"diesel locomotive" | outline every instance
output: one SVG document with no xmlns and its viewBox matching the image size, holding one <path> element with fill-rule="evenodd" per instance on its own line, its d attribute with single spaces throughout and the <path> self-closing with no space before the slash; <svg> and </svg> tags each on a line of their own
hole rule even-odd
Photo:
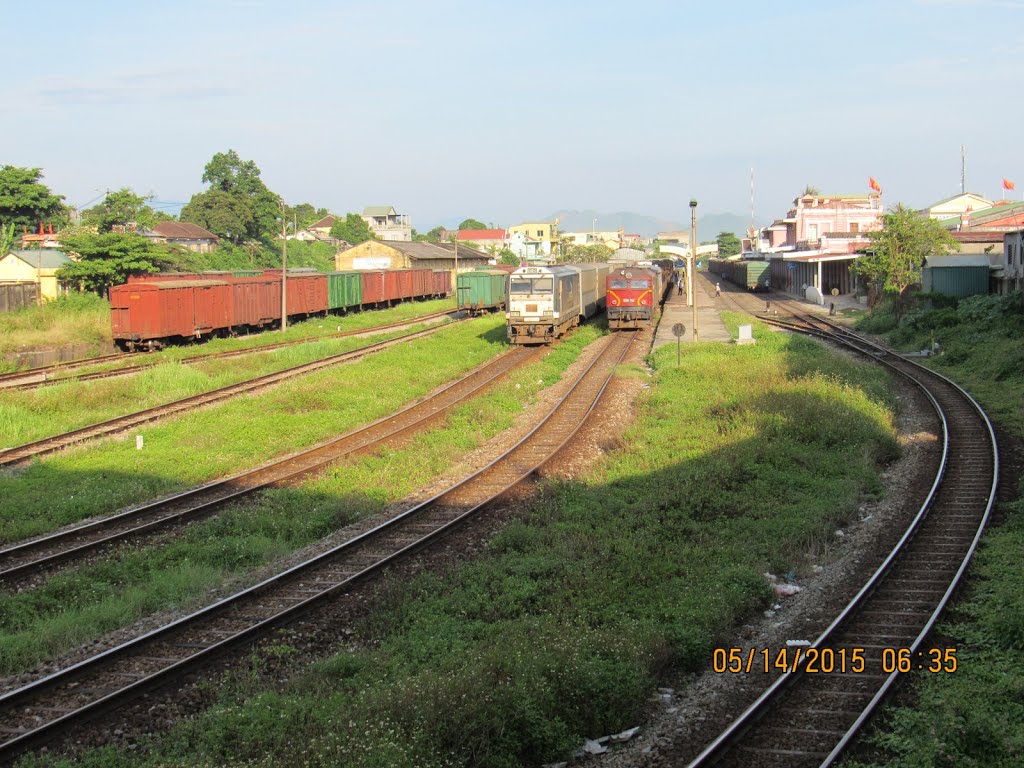
<svg viewBox="0 0 1024 768">
<path fill-rule="evenodd" d="M 508 307 L 506 314 L 508 336 L 512 344 L 547 344 L 560 337 L 586 319 L 605 309 L 606 280 L 609 270 L 608 264 L 566 264 L 553 266 L 524 266 L 514 271 L 509 278 Z"/>
</svg>

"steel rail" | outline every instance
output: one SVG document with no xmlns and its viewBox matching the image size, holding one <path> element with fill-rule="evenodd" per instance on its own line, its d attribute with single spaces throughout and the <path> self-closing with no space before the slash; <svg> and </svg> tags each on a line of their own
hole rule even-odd
<svg viewBox="0 0 1024 768">
<path fill-rule="evenodd" d="M 264 375 L 94 424 L 6 449 L 0 450 L 0 467 L 19 463 L 31 458 L 52 453 L 72 445 L 97 437 L 109 436 L 164 417 L 195 408 L 223 401 L 232 397 L 268 387 L 286 379 L 361 358 L 367 355 L 400 343 L 436 333 L 449 325 L 439 325 L 411 332 Z"/>
<path fill-rule="evenodd" d="M 514 348 L 399 410 L 341 435 L 251 469 L 130 508 L 118 513 L 0 549 L 0 584 L 20 579 L 44 569 L 76 559 L 118 542 L 212 513 L 214 509 L 269 487 L 279 487 L 315 473 L 344 457 L 374 449 L 384 442 L 423 428 L 426 424 L 443 416 L 519 366 L 540 355 L 541 349 Z"/>
<path fill-rule="evenodd" d="M 35 745 L 52 742 L 57 736 L 185 673 L 210 662 L 214 656 L 304 613 L 386 565 L 430 543 L 499 497 L 544 466 L 572 439 L 598 405 L 617 367 L 636 338 L 637 334 L 616 334 L 537 425 L 502 455 L 449 488 L 344 543 L 195 612 L 0 696 L 0 711 L 32 726 L 0 725 L 0 734 L 14 734 L 0 745 L 0 762 L 9 761 Z M 173 643 L 174 635 L 195 627 L 201 620 L 218 618 L 247 624 L 216 641 Z M 47 706 L 32 702 L 62 686 L 75 697 L 90 699 L 73 707 Z M 244 601 L 265 596 L 272 614 L 247 618 L 237 612 L 258 610 Z M 135 658 L 156 668 L 138 672 L 118 672 L 111 668 L 118 662 Z M 360 553 L 360 545 L 379 546 L 387 533 L 393 536 L 391 547 L 385 553 Z M 98 688 L 90 689 L 77 685 L 87 675 L 100 678 Z M 126 684 L 109 687 L 114 678 L 135 675 Z M 333 576 L 330 582 L 316 582 L 318 565 L 327 570 L 318 577 Z M 349 570 L 338 571 L 343 556 L 350 555 Z M 268 594 L 276 586 L 283 586 L 285 596 Z M 288 583 L 301 579 L 293 589 L 293 597 L 287 596 Z M 429 528 L 428 532 L 413 532 L 416 525 Z M 179 657 L 162 657 L 178 649 Z M 147 648 L 158 656 L 140 654 Z M 306 584 L 329 584 L 311 589 Z M 219 630 L 206 627 L 207 636 Z"/>
<path fill-rule="evenodd" d="M 804 319 L 804 327 L 769 318 L 766 322 L 818 336 L 828 334 L 830 339 L 871 357 L 907 378 L 925 394 L 940 419 L 943 437 L 943 447 L 939 467 L 926 499 L 894 548 L 861 589 L 826 629 L 810 644 L 811 648 L 821 649 L 851 620 L 880 586 L 921 528 L 933 506 L 949 468 L 950 450 L 950 428 L 945 409 L 926 384 L 902 366 L 917 370 L 918 376 L 934 376 L 950 387 L 969 404 L 985 428 L 991 449 L 992 476 L 984 508 L 970 543 L 948 585 L 909 647 L 912 654 L 919 650 L 961 581 L 989 519 L 998 483 L 998 447 L 991 422 L 978 403 L 959 386 L 944 376 L 895 354 L 875 343 L 849 331 L 842 334 L 822 331 Z M 784 672 L 689 764 L 687 768 L 696 768 L 716 763 L 776 704 L 782 693 L 796 685 L 805 673 L 802 663 L 797 669 Z M 819 765 L 830 767 L 849 745 L 903 673 L 891 672 Z M 835 324 L 812 316 L 814 322 L 831 327 Z M 787 760 L 795 760 L 799 753 L 786 753 Z M 893 364 L 887 357 L 895 358 L 898 362 Z"/>
<path fill-rule="evenodd" d="M 66 376 L 47 377 L 44 371 L 33 369 L 0 376 L 0 392 L 29 390 L 56 384 L 114 378 L 138 373 L 163 364 L 195 365 L 210 361 L 261 353 L 303 344 L 354 336 L 371 335 L 392 329 L 414 325 L 441 317 L 459 314 L 459 310 L 447 310 L 392 323 L 333 333 L 318 337 L 308 337 L 225 351 L 193 355 L 175 360 L 154 360 L 144 353 L 125 353 L 87 360 L 73 361 L 56 370 L 58 374 L 70 370 L 65 366 L 71 366 L 75 369 L 100 364 L 105 360 L 122 359 L 139 360 L 139 354 L 147 358 L 137 363 L 117 368 Z M 34 381 L 20 381 L 40 375 L 44 378 Z"/>
</svg>

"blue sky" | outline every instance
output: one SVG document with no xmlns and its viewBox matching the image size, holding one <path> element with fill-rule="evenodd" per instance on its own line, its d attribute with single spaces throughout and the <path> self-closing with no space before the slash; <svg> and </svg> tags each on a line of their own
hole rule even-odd
<svg viewBox="0 0 1024 768">
<path fill-rule="evenodd" d="M 685 221 L 689 197 L 698 197 L 703 212 L 749 213 L 749 168 L 755 167 L 759 219 L 780 215 L 808 182 L 827 192 L 865 192 L 869 174 L 882 182 L 887 203 L 925 204 L 960 191 L 960 144 L 967 145 L 968 188 L 996 197 L 1004 175 L 1024 186 L 1022 68 L 1024 0 L 902 0 L 850 2 L 507 2 L 315 2 L 267 0 L 56 2 L 41 5 L 1 0 L 7 36 L 1 85 L 0 163 L 44 168 L 46 182 L 76 206 L 125 185 L 167 201 L 184 201 L 201 189 L 202 169 L 213 153 L 231 148 L 257 163 L 267 184 L 291 203 L 308 201 L 339 212 L 387 202 L 412 215 L 417 229 L 468 216 L 506 225 L 561 209 L 627 210 Z"/>
</svg>

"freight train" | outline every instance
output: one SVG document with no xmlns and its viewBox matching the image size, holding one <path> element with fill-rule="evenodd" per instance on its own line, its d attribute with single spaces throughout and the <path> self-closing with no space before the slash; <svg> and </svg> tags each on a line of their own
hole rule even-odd
<svg viewBox="0 0 1024 768">
<path fill-rule="evenodd" d="M 604 310 L 609 269 L 608 264 L 566 264 L 554 266 L 524 266 L 514 271 L 509 278 L 508 309 L 506 316 L 509 340 L 514 344 L 547 344 L 560 337 L 586 319 Z"/>
<path fill-rule="evenodd" d="M 673 270 L 671 262 L 659 263 L 636 264 L 613 268 L 606 278 L 607 294 L 607 312 L 609 327 L 614 330 L 649 327 L 653 324 L 658 307 L 664 300 L 666 291 L 670 287 Z"/>
<path fill-rule="evenodd" d="M 457 277 L 457 307 L 472 316 L 479 315 L 488 312 L 503 310 L 506 306 L 509 271 L 495 268 L 478 268 L 470 272 L 459 273 Z"/>
<path fill-rule="evenodd" d="M 709 271 L 739 286 L 755 292 L 770 289 L 770 264 L 766 261 L 752 261 L 717 259 L 710 259 L 709 264 Z"/>
<path fill-rule="evenodd" d="M 281 320 L 281 269 L 235 273 L 169 273 L 130 278 L 128 283 L 110 288 L 113 340 L 124 351 L 155 350 L 174 343 L 253 331 L 274 325 Z M 286 284 L 288 317 L 298 319 L 330 312 L 340 313 L 367 308 L 388 306 L 406 300 L 446 297 L 451 291 L 451 274 L 445 270 L 404 269 L 320 273 L 306 270 L 288 272 Z"/>
</svg>

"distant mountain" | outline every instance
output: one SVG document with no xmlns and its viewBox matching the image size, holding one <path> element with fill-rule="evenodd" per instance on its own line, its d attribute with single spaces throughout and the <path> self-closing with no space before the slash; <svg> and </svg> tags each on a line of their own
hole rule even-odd
<svg viewBox="0 0 1024 768">
<path fill-rule="evenodd" d="M 558 219 L 560 231 L 587 231 L 595 227 L 599 231 L 609 231 L 621 228 L 628 234 L 638 234 L 645 237 L 653 237 L 660 231 L 689 230 L 690 226 L 689 220 L 683 222 L 664 219 L 632 212 L 603 213 L 591 210 L 577 211 L 561 210 L 541 219 L 547 221 Z M 718 233 L 724 231 L 734 232 L 738 236 L 743 237 L 749 224 L 749 218 L 740 215 L 729 213 L 701 215 L 697 221 L 697 233 L 701 241 L 712 240 Z"/>
</svg>

